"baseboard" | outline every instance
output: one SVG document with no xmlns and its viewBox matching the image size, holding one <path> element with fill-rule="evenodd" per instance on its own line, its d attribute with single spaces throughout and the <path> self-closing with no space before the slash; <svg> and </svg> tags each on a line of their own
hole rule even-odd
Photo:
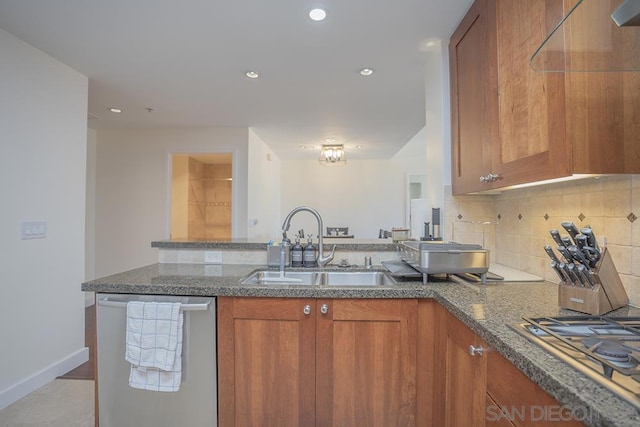
<svg viewBox="0 0 640 427">
<path fill-rule="evenodd" d="M 85 347 L 52 365 L 42 370 L 6 389 L 0 392 L 0 411 L 23 397 L 45 385 L 52 381 L 57 377 L 64 374 L 88 361 L 89 357 L 89 348 Z"/>
</svg>

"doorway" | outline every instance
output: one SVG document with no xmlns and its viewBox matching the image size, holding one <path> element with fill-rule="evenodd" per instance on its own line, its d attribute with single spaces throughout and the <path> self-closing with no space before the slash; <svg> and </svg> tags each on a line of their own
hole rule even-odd
<svg viewBox="0 0 640 427">
<path fill-rule="evenodd" d="M 171 163 L 172 176 L 171 181 L 171 228 L 170 235 L 172 239 L 208 240 L 231 239 L 232 189 L 232 153 L 207 153 L 205 154 L 172 154 Z"/>
</svg>

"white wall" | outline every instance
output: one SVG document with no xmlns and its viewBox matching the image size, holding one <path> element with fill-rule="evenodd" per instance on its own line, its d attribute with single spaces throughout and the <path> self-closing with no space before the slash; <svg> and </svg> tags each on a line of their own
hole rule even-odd
<svg viewBox="0 0 640 427">
<path fill-rule="evenodd" d="M 248 167 L 248 237 L 254 240 L 267 242 L 272 239 L 277 240 L 280 236 L 278 232 L 281 228 L 283 217 L 280 210 L 281 186 L 281 161 L 257 135 L 250 128 L 249 133 Z"/>
<path fill-rule="evenodd" d="M 2 186 L 2 208 L 0 212 L 0 287 L 2 291 L 0 302 L 0 409 L 87 360 L 88 353 L 84 346 L 84 296 L 80 289 L 84 276 L 85 215 L 85 174 L 87 135 L 87 78 L 0 29 L 0 142 L 2 149 L 0 160 L 0 182 Z M 47 221 L 47 239 L 21 240 L 21 221 Z"/>
<path fill-rule="evenodd" d="M 445 202 L 444 186 L 451 183 L 450 126 L 450 113 L 447 45 L 440 42 L 435 42 L 426 53 L 427 57 L 425 76 L 425 90 L 426 132 L 428 204 L 429 211 L 433 208 L 441 208 L 441 237 L 448 227 L 444 222 L 446 212 L 444 212 Z"/>
<path fill-rule="evenodd" d="M 169 238 L 170 170 L 170 154 L 183 153 L 233 152 L 232 237 L 247 237 L 247 184 L 248 128 L 224 128 L 201 128 L 154 130 L 98 130 L 96 182 L 96 276 L 103 276 L 157 262 L 157 250 L 149 246 L 152 241 Z"/>
<path fill-rule="evenodd" d="M 317 160 L 304 161 L 294 160 L 282 160 L 282 187 L 281 210 L 283 216 L 295 207 L 304 205 L 312 207 L 319 211 L 324 221 L 324 226 L 349 227 L 349 232 L 357 238 L 377 238 L 380 227 L 386 229 L 404 226 L 405 210 L 405 172 L 403 162 L 390 160 L 349 160 L 346 166 L 330 166 L 320 165 Z M 292 222 L 290 237 L 302 227 L 307 234 L 317 235 L 317 224 L 311 214 L 303 212 L 297 215 Z"/>
</svg>

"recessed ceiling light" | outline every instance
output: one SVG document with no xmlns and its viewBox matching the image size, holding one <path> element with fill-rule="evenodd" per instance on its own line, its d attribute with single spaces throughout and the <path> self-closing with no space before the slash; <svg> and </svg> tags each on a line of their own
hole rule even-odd
<svg viewBox="0 0 640 427">
<path fill-rule="evenodd" d="M 309 16 L 312 20 L 317 21 L 321 21 L 325 19 L 326 17 L 326 12 L 322 9 L 316 8 L 318 9 L 314 9 L 309 12 Z"/>
<path fill-rule="evenodd" d="M 123 111 L 119 108 L 111 107 L 113 108 L 109 108 L 109 110 L 110 112 L 118 114 L 122 112 Z"/>
<path fill-rule="evenodd" d="M 329 143 L 332 143 L 336 141 L 336 139 L 334 138 L 326 138 L 325 141 Z"/>
<path fill-rule="evenodd" d="M 304 145 L 299 145 L 299 148 L 302 149 L 306 149 L 306 146 Z"/>
<path fill-rule="evenodd" d="M 357 145 L 356 148 L 359 149 L 363 148 L 363 145 Z"/>
<path fill-rule="evenodd" d="M 259 78 L 260 74 L 254 71 L 248 71 L 245 73 L 247 77 L 251 79 L 255 79 Z"/>
<path fill-rule="evenodd" d="M 360 74 L 363 76 L 369 76 L 373 74 L 373 69 L 369 68 L 364 68 L 360 70 Z"/>
</svg>

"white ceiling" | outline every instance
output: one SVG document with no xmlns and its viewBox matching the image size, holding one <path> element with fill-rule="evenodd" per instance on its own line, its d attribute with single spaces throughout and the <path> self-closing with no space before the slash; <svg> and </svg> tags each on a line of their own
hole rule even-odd
<svg viewBox="0 0 640 427">
<path fill-rule="evenodd" d="M 346 147 L 349 158 L 390 158 L 425 125 L 425 67 L 429 41 L 441 39 L 443 46 L 473 0 L 108 0 L 0 0 L 0 27 L 89 77 L 89 111 L 91 128 L 207 127 L 230 126 L 250 127 L 281 158 L 316 158 L 320 152 L 315 149 L 298 149 L 300 145 L 319 147 L 329 136 Z M 310 21 L 307 13 L 316 6 L 327 10 L 327 18 L 321 22 Z M 247 70 L 257 70 L 262 76 L 254 81 L 244 76 Z M 363 67 L 374 68 L 375 74 L 365 78 L 358 74 Z M 112 106 L 122 108 L 123 113 L 116 115 L 107 111 Z"/>
</svg>

